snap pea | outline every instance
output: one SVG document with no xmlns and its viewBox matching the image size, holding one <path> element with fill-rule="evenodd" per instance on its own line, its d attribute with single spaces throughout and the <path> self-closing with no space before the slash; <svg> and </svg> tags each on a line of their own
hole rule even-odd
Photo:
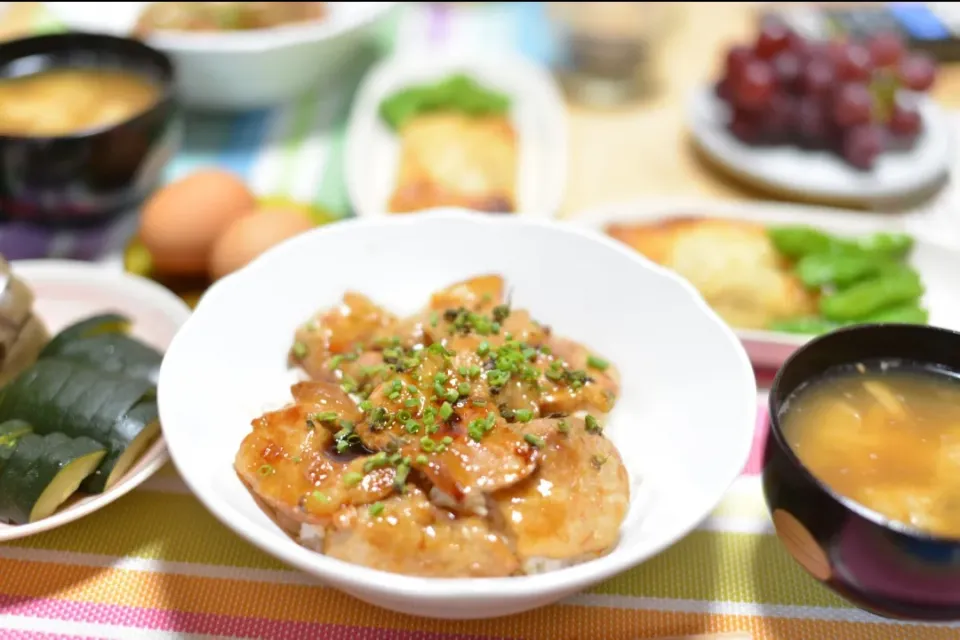
<svg viewBox="0 0 960 640">
<path fill-rule="evenodd" d="M 914 240 L 911 236 L 901 233 L 876 233 L 859 238 L 855 242 L 855 246 L 859 249 L 867 253 L 895 258 L 906 256 L 914 246 Z"/>
<path fill-rule="evenodd" d="M 919 299 L 924 291 L 922 283 L 917 273 L 908 267 L 903 266 L 890 270 L 880 276 L 859 282 L 848 288 L 824 297 L 820 301 L 820 312 L 827 319 L 839 322 L 857 321 L 885 308 Z"/>
<path fill-rule="evenodd" d="M 809 255 L 829 253 L 854 254 L 866 254 L 894 258 L 900 258 L 908 254 L 915 242 L 911 236 L 900 233 L 880 232 L 853 239 L 833 236 L 813 227 L 803 225 L 774 226 L 767 229 L 768 236 L 779 253 L 791 259 L 798 259 Z"/>
<path fill-rule="evenodd" d="M 880 273 L 886 261 L 873 255 L 859 252 L 850 253 L 831 253 L 809 254 L 800 259 L 795 266 L 795 273 L 806 287 L 814 288 L 830 285 L 840 288 L 844 288 L 864 279 Z"/>
<path fill-rule="evenodd" d="M 891 323 L 914 324 L 927 324 L 929 317 L 928 311 L 915 303 L 911 303 L 883 309 L 863 318 L 861 323 Z"/>
<path fill-rule="evenodd" d="M 816 228 L 804 225 L 773 226 L 767 229 L 767 235 L 779 253 L 791 259 L 797 259 L 806 255 L 829 252 L 836 242 L 832 237 Z"/>
<path fill-rule="evenodd" d="M 812 316 L 810 317 L 803 317 L 786 319 L 773 322 L 768 328 L 773 331 L 795 334 L 816 335 L 831 331 L 839 327 L 840 325 L 820 317 Z"/>
</svg>

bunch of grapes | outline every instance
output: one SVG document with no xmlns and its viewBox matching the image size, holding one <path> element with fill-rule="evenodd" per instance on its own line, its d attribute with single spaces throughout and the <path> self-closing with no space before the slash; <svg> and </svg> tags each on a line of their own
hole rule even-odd
<svg viewBox="0 0 960 640">
<path fill-rule="evenodd" d="M 792 144 L 811 149 L 824 149 L 836 152 L 851 165 L 862 170 L 871 169 L 879 155 L 887 150 L 910 148 L 921 131 L 922 121 L 916 106 L 918 94 L 928 91 L 935 81 L 936 67 L 932 59 L 923 54 L 907 52 L 903 42 L 896 34 L 882 34 L 864 42 L 850 41 L 814 42 L 805 39 L 781 24 L 769 22 L 762 25 L 753 47 L 735 46 L 727 52 L 724 73 L 716 87 L 717 95 L 731 107 L 730 131 L 740 140 L 751 145 Z"/>
</svg>

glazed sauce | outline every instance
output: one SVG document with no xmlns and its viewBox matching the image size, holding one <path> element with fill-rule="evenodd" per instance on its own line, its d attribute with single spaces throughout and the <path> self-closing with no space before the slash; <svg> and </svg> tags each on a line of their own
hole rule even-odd
<svg viewBox="0 0 960 640">
<path fill-rule="evenodd" d="M 161 88 L 150 80 L 133 73 L 116 69 L 62 68 L 14 78 L 0 79 L 0 135 L 27 136 L 62 136 L 97 129 L 121 123 L 149 109 L 160 98 Z"/>
<path fill-rule="evenodd" d="M 939 371 L 909 367 L 892 367 L 885 370 L 856 370 L 840 375 L 828 376 L 803 388 L 790 399 L 782 422 L 784 434 L 793 450 L 814 475 L 837 492 L 889 518 L 934 535 L 960 539 L 960 380 Z"/>
</svg>

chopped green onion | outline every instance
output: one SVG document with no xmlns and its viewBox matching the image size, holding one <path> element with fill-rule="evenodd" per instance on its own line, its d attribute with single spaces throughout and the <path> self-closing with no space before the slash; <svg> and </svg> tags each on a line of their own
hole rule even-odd
<svg viewBox="0 0 960 640">
<path fill-rule="evenodd" d="M 524 434 L 524 440 L 531 445 L 535 447 L 541 448 L 545 445 L 545 441 L 540 437 L 536 435 L 531 433 Z"/>
</svg>

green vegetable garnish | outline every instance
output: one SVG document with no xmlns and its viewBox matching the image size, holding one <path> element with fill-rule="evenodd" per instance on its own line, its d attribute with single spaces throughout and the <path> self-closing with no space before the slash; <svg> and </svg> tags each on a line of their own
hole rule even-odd
<svg viewBox="0 0 960 640">
<path fill-rule="evenodd" d="M 524 440 L 531 445 L 538 448 L 542 448 L 545 444 L 544 439 L 532 433 L 528 433 L 524 435 Z"/>
<path fill-rule="evenodd" d="M 461 74 L 455 74 L 435 83 L 408 87 L 392 94 L 381 103 L 379 111 L 382 118 L 395 131 L 400 129 L 413 118 L 424 113 L 440 111 L 456 111 L 477 117 L 504 114 L 510 109 L 510 100 L 506 95 L 483 87 L 470 78 Z"/>
<path fill-rule="evenodd" d="M 589 355 L 587 361 L 588 367 L 602 371 L 606 370 L 609 366 L 609 363 L 605 360 L 597 356 L 593 355 Z"/>
</svg>

